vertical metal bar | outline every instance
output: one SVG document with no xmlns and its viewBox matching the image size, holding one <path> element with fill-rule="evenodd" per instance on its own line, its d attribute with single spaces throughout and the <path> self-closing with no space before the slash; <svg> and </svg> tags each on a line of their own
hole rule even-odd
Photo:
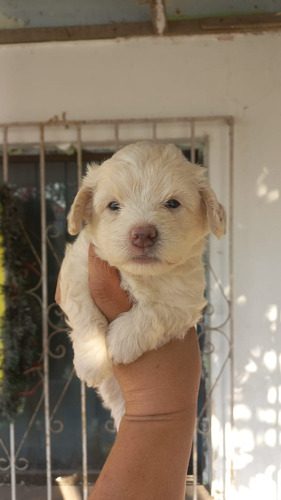
<svg viewBox="0 0 281 500">
<path fill-rule="evenodd" d="M 47 499 L 52 500 L 51 458 L 50 422 L 49 395 L 49 355 L 48 332 L 48 300 L 47 277 L 47 244 L 46 221 L 46 209 L 45 186 L 45 156 L 44 133 L 44 127 L 41 123 L 40 128 L 40 188 L 41 210 L 41 238 L 42 286 L 42 332 L 43 354 L 44 380 L 43 379 L 44 389 L 44 403 L 45 425 L 46 460 Z"/>
<path fill-rule="evenodd" d="M 83 491 L 83 500 L 87 500 L 88 494 L 88 474 L 87 451 L 87 424 L 86 401 L 86 388 L 85 383 L 81 382 L 81 415 L 82 437 L 82 457 Z M 80 187 L 82 174 L 82 150 L 81 127 L 80 123 L 77 127 L 77 179 L 78 187 Z"/>
<path fill-rule="evenodd" d="M 196 419 L 196 423 L 194 431 L 193 442 L 193 500 L 197 500 L 197 491 L 198 477 L 197 479 L 198 471 L 197 463 L 198 459 L 198 444 L 197 433 L 198 419 Z M 191 162 L 195 164 L 195 123 L 193 119 L 191 122 Z"/>
<path fill-rule="evenodd" d="M 195 163 L 195 123 L 193 119 L 191 122 L 191 162 L 194 163 Z"/>
<path fill-rule="evenodd" d="M 231 488 L 234 484 L 233 448 L 233 444 L 234 414 L 234 370 L 233 347 L 234 334 L 233 295 L 233 275 L 234 277 L 233 268 L 233 201 L 234 203 L 233 194 L 234 170 L 234 120 L 232 118 L 228 120 L 229 130 L 229 203 L 229 265 L 230 287 L 229 297 L 230 303 L 230 427 L 231 439 L 230 476 Z"/>
<path fill-rule="evenodd" d="M 79 189 L 81 185 L 82 175 L 82 152 L 81 133 L 81 124 L 77 125 L 77 177 L 78 187 Z"/>
<path fill-rule="evenodd" d="M 14 425 L 12 422 L 10 425 L 10 458 L 11 478 L 11 500 L 16 500 L 16 472 L 15 459 L 16 461 L 15 454 L 15 430 Z"/>
<path fill-rule="evenodd" d="M 88 496 L 88 483 L 87 460 L 87 433 L 86 410 L 86 388 L 85 383 L 81 382 L 81 412 L 82 434 L 82 457 L 83 479 L 83 500 L 87 500 Z"/>
<path fill-rule="evenodd" d="M 153 121 L 153 141 L 155 141 L 156 143 L 157 137 L 157 122 L 155 121 Z"/>
<path fill-rule="evenodd" d="M 198 421 L 196 418 L 196 421 L 193 438 L 193 452 L 192 457 L 193 455 L 193 500 L 197 500 L 197 488 L 198 480 L 197 476 L 198 472 L 197 464 L 198 458 L 198 446 L 197 431 Z"/>
<path fill-rule="evenodd" d="M 15 461 L 16 463 L 15 448 L 15 428 L 14 423 L 11 423 L 9 427 L 10 443 L 10 466 L 11 488 L 11 500 L 16 500 L 16 468 Z M 8 128 L 6 125 L 3 129 L 3 182 L 6 183 L 8 182 Z"/>
<path fill-rule="evenodd" d="M 8 127 L 6 126 L 4 126 L 3 131 L 3 182 L 6 183 L 8 182 Z"/>
<path fill-rule="evenodd" d="M 115 150 L 117 151 L 119 147 L 119 121 L 118 123 L 116 120 L 114 129 L 115 135 Z"/>
</svg>

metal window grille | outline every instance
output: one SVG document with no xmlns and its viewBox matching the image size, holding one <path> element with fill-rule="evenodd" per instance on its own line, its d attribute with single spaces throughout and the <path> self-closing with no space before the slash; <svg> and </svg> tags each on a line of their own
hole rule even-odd
<svg viewBox="0 0 281 500">
<path fill-rule="evenodd" d="M 52 452 L 57 436 L 63 433 L 67 424 L 60 418 L 60 410 L 66 399 L 70 397 L 75 378 L 66 346 L 59 340 L 66 330 L 50 292 L 49 268 L 51 255 L 58 271 L 62 255 L 56 244 L 57 239 L 63 237 L 65 214 L 79 185 L 87 159 L 104 158 L 123 145 L 137 140 L 148 139 L 175 143 L 182 148 L 191 161 L 204 163 L 212 175 L 214 161 L 225 162 L 217 177 L 217 183 L 228 192 L 228 233 L 226 270 L 216 269 L 211 258 L 217 252 L 210 250 L 210 244 L 206 253 L 207 293 L 209 304 L 199 329 L 199 337 L 203 361 L 203 372 L 197 421 L 194 436 L 192 458 L 187 477 L 190 498 L 197 499 L 198 483 L 204 484 L 211 493 L 212 482 L 216 479 L 212 469 L 212 425 L 214 392 L 226 377 L 227 381 L 224 388 L 219 387 L 220 398 L 228 397 L 227 417 L 222 424 L 222 444 L 220 480 L 216 498 L 226 499 L 227 484 L 231 481 L 231 453 L 229 446 L 227 428 L 232 428 L 233 390 L 232 374 L 233 370 L 232 349 L 233 324 L 232 305 L 232 186 L 233 164 L 233 118 L 228 116 L 109 120 L 71 121 L 64 114 L 61 118 L 57 116 L 45 123 L 16 123 L 0 124 L 3 132 L 3 140 L 1 174 L 3 182 L 14 185 L 18 198 L 22 199 L 28 194 L 38 201 L 37 212 L 40 216 L 40 234 L 36 235 L 37 245 L 29 239 L 38 272 L 38 282 L 26 292 L 34 296 L 40 305 L 42 318 L 42 346 L 41 365 L 37 372 L 42 385 L 36 393 L 21 424 L 17 419 L 7 427 L 0 429 L 0 471 L 3 481 L 9 481 L 12 500 L 19 498 L 17 481 L 27 477 L 31 470 L 29 441 L 34 428 L 39 426 L 37 434 L 44 443 L 44 457 L 32 457 L 44 468 L 46 499 L 52 500 L 54 475 L 65 475 L 73 472 L 67 463 L 60 471 L 53 469 L 54 456 Z M 81 460 L 73 466 L 80 468 L 83 500 L 87 499 L 89 479 L 92 479 L 88 454 L 91 420 L 89 416 L 89 391 L 82 382 L 80 386 L 80 399 L 72 404 L 80 407 L 81 430 L 79 435 L 81 454 Z M 51 382 L 52 372 L 57 362 L 65 369 L 64 383 L 56 390 Z M 112 427 L 108 415 L 103 415 L 104 432 L 108 434 L 107 441 L 107 452 L 113 441 Z M 48 206 L 55 199 L 58 213 L 56 222 L 48 220 Z M 212 359 L 217 347 L 222 357 L 213 364 Z M 64 174 L 57 180 L 58 162 Z M 32 169 L 34 182 L 26 180 Z M 225 346 L 215 343 L 218 338 L 223 339 Z M 78 431 L 71 427 L 67 436 Z M 72 163 L 71 174 L 67 171 Z M 27 171 L 24 162 L 29 165 Z M 219 180 L 221 171 L 223 179 Z"/>
</svg>

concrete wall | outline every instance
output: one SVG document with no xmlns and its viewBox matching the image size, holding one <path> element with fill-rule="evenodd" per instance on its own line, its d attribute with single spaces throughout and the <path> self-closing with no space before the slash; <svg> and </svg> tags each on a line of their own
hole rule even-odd
<svg viewBox="0 0 281 500">
<path fill-rule="evenodd" d="M 46 120 L 63 112 L 73 119 L 219 115 L 233 115 L 235 120 L 234 209 L 234 393 L 235 397 L 234 418 L 234 487 L 230 490 L 226 499 L 257 500 L 266 498 L 281 500 L 280 455 L 281 433 L 281 378 L 280 293 L 281 273 L 280 266 L 281 244 L 280 218 L 281 160 L 281 34 L 190 37 L 171 39 L 144 39 L 13 46 L 0 46 L 0 122 Z"/>
</svg>

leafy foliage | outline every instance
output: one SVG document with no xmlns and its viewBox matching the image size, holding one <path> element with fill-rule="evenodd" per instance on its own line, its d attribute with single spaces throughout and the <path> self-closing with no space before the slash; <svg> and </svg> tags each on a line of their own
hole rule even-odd
<svg viewBox="0 0 281 500">
<path fill-rule="evenodd" d="M 28 243 L 14 194 L 12 190 L 6 185 L 1 185 L 0 190 L 0 230 L 3 252 L 3 262 L 5 273 L 5 282 L 2 288 L 2 295 L 1 300 L 5 300 L 4 313 L 1 318 L 0 345 L 1 354 L 0 359 L 0 422 L 11 422 L 23 411 L 25 398 L 29 391 L 29 386 L 34 383 L 34 372 L 38 358 L 38 338 L 40 330 L 39 326 L 41 322 L 39 304 L 34 303 L 34 299 L 27 292 L 30 287 L 30 272 L 32 268 L 31 261 L 34 257 Z"/>
</svg>

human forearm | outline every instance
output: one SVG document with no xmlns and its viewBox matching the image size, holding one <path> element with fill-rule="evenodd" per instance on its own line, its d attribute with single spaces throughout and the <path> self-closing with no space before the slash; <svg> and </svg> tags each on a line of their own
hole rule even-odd
<svg viewBox="0 0 281 500">
<path fill-rule="evenodd" d="M 128 419 L 125 415 L 122 421 L 115 443 L 89 500 L 164 500 L 184 500 L 185 476 L 189 459 L 191 442 L 190 437 L 190 431 L 194 426 L 194 419 L 192 414 L 187 417 L 183 416 L 166 420 L 157 419 L 143 420 Z"/>
<path fill-rule="evenodd" d="M 192 443 L 193 432 L 196 415 L 197 397 L 201 368 L 201 362 L 195 330 L 191 330 L 183 341 L 173 341 L 160 350 L 147 353 L 131 365 L 119 365 L 115 367 L 115 373 L 123 390 L 126 403 L 126 413 L 123 419 L 114 445 L 89 500 L 168 500 L 183 500 L 184 494 L 185 477 Z"/>
</svg>

